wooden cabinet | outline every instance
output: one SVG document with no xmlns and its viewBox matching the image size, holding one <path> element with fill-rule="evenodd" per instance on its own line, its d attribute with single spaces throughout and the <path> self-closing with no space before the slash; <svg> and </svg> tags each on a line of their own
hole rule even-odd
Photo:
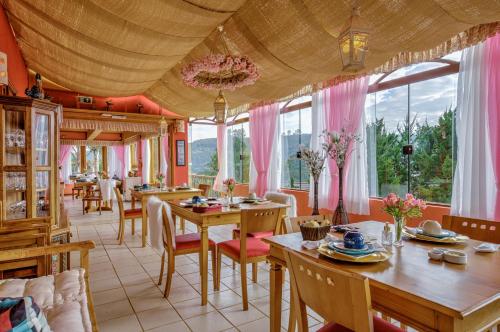
<svg viewBox="0 0 500 332">
<path fill-rule="evenodd" d="M 60 106 L 43 100 L 34 100 L 29 98 L 0 96 L 0 115 L 1 119 L 0 128 L 0 147 L 2 152 L 0 156 L 0 195 L 1 199 L 0 214 L 0 227 L 7 227 L 22 223 L 30 219 L 30 222 L 39 222 L 43 220 L 50 220 L 51 228 L 57 228 L 59 220 L 59 172 L 58 165 L 59 143 L 59 121 L 62 114 Z"/>
</svg>

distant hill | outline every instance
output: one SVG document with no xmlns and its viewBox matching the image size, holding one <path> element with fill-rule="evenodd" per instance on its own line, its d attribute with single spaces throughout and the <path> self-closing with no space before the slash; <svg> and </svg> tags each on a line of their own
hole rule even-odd
<svg viewBox="0 0 500 332">
<path fill-rule="evenodd" d="M 208 138 L 204 139 L 197 140 L 191 143 L 191 169 L 192 173 L 197 174 L 205 174 L 208 169 L 207 165 L 210 161 L 211 156 L 217 151 L 217 138 Z"/>
</svg>

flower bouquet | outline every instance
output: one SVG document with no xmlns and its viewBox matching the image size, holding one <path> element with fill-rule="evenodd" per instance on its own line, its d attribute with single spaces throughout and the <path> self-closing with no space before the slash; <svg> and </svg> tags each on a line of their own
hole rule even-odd
<svg viewBox="0 0 500 332">
<path fill-rule="evenodd" d="M 400 198 L 397 194 L 393 193 L 389 193 L 383 200 L 384 205 L 383 210 L 394 218 L 395 232 L 396 237 L 394 245 L 399 247 L 403 246 L 402 237 L 402 232 L 405 222 L 405 218 L 417 218 L 422 216 L 422 211 L 426 208 L 426 204 L 423 200 L 415 198 L 412 194 L 408 193 L 404 199 Z"/>
<path fill-rule="evenodd" d="M 233 201 L 233 193 L 235 186 L 236 182 L 234 178 L 229 178 L 225 180 L 224 179 L 223 183 L 230 198 L 230 202 L 232 205 Z"/>
<path fill-rule="evenodd" d="M 319 215 L 318 200 L 318 184 L 320 175 L 324 168 L 325 158 L 326 160 L 326 155 L 319 151 L 315 151 L 306 147 L 302 146 L 300 147 L 301 154 L 301 158 L 305 163 L 309 170 L 314 182 L 314 203 L 312 215 Z"/>
<path fill-rule="evenodd" d="M 163 189 L 165 185 L 164 180 L 165 179 L 165 175 L 161 173 L 158 173 L 156 177 L 156 178 L 159 183 L 161 189 Z"/>
</svg>

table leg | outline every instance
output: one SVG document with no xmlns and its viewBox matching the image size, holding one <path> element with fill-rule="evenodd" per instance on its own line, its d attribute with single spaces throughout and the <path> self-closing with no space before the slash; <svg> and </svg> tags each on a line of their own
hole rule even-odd
<svg viewBox="0 0 500 332">
<path fill-rule="evenodd" d="M 281 317 L 282 299 L 283 273 L 283 269 L 281 265 L 271 261 L 270 278 L 270 332 L 277 332 L 281 331 Z"/>
<path fill-rule="evenodd" d="M 207 305 L 208 285 L 208 231 L 208 227 L 204 224 L 201 228 L 201 245 L 200 249 L 201 251 L 200 255 L 201 261 L 200 260 L 201 278 L 201 305 Z"/>
<path fill-rule="evenodd" d="M 131 209 L 135 209 L 135 204 L 136 200 L 134 195 L 132 193 L 131 198 Z"/>
<path fill-rule="evenodd" d="M 147 225 L 147 212 L 145 198 L 143 197 L 142 201 L 141 199 L 142 218 L 142 227 L 141 231 L 142 235 L 142 247 L 145 247 L 146 245 Z"/>
</svg>

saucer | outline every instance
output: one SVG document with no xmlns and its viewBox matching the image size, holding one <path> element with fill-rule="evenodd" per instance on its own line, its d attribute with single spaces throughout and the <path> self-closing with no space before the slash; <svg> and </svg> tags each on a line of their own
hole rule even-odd
<svg viewBox="0 0 500 332">
<path fill-rule="evenodd" d="M 345 247 L 344 242 L 342 241 L 333 241 L 327 244 L 329 249 L 338 251 L 345 254 L 352 255 L 365 255 L 374 252 L 373 246 L 368 244 L 365 244 L 362 248 L 358 249 L 350 248 Z"/>
<path fill-rule="evenodd" d="M 421 228 L 417 227 L 416 230 L 417 230 L 417 234 L 425 235 L 426 236 L 438 238 L 455 237 L 456 235 L 456 233 L 452 231 L 445 230 L 441 230 L 441 232 L 439 235 L 427 233 Z"/>
</svg>

